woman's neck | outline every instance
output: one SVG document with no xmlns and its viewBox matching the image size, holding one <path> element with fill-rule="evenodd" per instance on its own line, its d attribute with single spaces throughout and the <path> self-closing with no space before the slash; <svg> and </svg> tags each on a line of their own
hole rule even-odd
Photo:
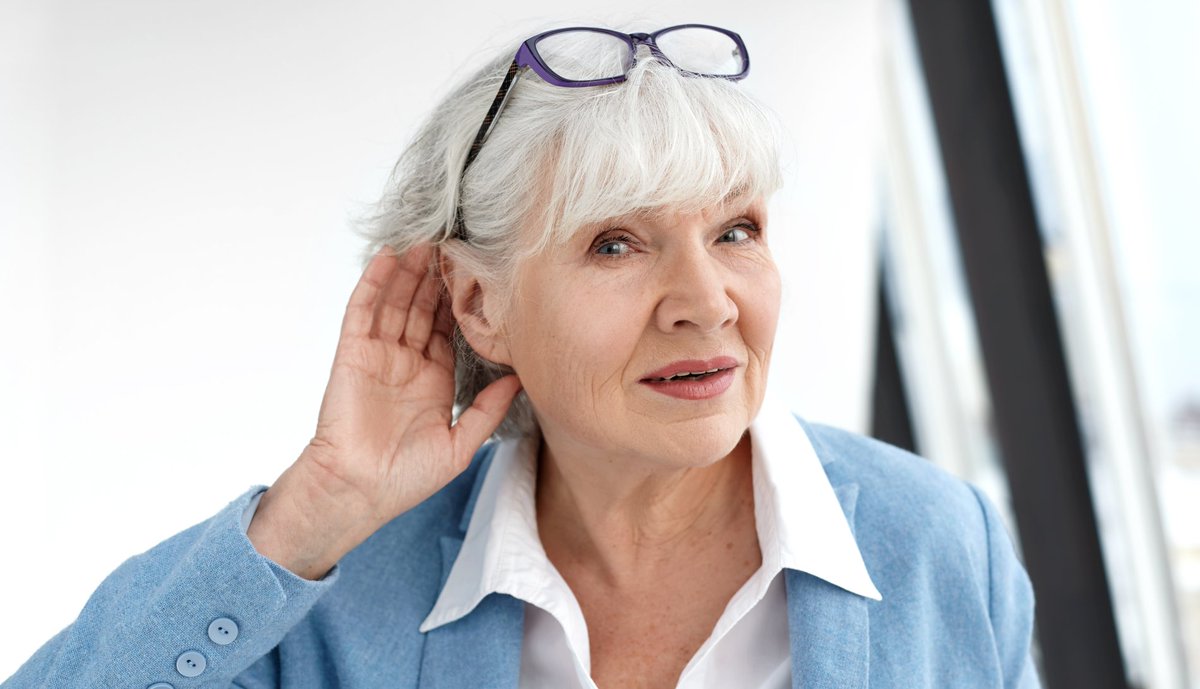
<svg viewBox="0 0 1200 689">
<path fill-rule="evenodd" d="M 539 454 L 537 488 L 537 517 L 540 538 L 551 561 L 560 567 L 585 565 L 614 587 L 654 578 L 712 548 L 725 548 L 726 543 L 751 537 L 756 544 L 750 441 L 748 433 L 727 456 L 706 466 L 674 469 L 646 468 L 645 463 L 608 457 L 605 462 L 558 456 L 544 441 Z"/>
</svg>

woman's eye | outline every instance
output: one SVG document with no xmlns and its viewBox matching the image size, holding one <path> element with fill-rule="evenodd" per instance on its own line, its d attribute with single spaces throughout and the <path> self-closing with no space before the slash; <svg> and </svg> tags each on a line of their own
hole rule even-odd
<svg viewBox="0 0 1200 689">
<path fill-rule="evenodd" d="M 629 247 L 624 242 L 610 241 L 598 246 L 597 253 L 605 255 L 615 255 L 622 254 L 628 251 Z"/>
<path fill-rule="evenodd" d="M 610 256 L 623 255 L 630 253 L 632 248 L 627 238 L 618 237 L 598 241 L 595 245 L 594 250 L 597 254 Z"/>
<path fill-rule="evenodd" d="M 755 228 L 750 228 L 746 226 L 737 226 L 728 229 L 719 239 L 721 242 L 736 243 L 745 241 L 751 238 L 751 234 L 750 230 Z"/>
</svg>

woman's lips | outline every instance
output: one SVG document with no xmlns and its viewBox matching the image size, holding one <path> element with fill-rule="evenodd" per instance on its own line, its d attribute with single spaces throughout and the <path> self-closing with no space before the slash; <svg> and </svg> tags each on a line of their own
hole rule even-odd
<svg viewBox="0 0 1200 689">
<path fill-rule="evenodd" d="M 734 379 L 736 368 L 727 368 L 696 378 L 686 377 L 669 380 L 645 379 L 639 382 L 655 391 L 676 398 L 688 400 L 700 400 L 713 398 L 719 395 L 729 388 Z"/>
<path fill-rule="evenodd" d="M 639 382 L 658 392 L 678 399 L 697 400 L 708 399 L 719 395 L 729 388 L 733 381 L 738 362 L 730 357 L 723 356 L 704 360 L 682 360 L 674 362 L 647 375 Z"/>
</svg>

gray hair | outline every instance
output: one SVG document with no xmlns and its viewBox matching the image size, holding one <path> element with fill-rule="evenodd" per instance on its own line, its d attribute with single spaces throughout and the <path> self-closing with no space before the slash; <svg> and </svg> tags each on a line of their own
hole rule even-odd
<svg viewBox="0 0 1200 689">
<path fill-rule="evenodd" d="M 514 46 L 456 88 L 435 107 L 395 166 L 375 210 L 360 223 L 368 258 L 385 245 L 401 253 L 428 242 L 510 299 L 519 262 L 549 246 L 568 240 L 580 226 L 634 213 L 699 211 L 738 194 L 769 195 L 781 185 L 778 154 L 780 137 L 777 119 L 735 83 L 725 79 L 691 77 L 644 55 L 622 84 L 599 87 L 566 88 L 549 85 L 531 73 L 520 78 L 460 188 L 459 179 L 467 152 L 516 51 Z M 455 328 L 456 405 L 467 408 L 483 388 L 512 370 L 479 357 Z M 532 434 L 537 427 L 532 407 L 522 391 L 496 434 L 504 438 Z M 460 199 L 469 242 L 454 239 L 455 211 Z"/>
</svg>

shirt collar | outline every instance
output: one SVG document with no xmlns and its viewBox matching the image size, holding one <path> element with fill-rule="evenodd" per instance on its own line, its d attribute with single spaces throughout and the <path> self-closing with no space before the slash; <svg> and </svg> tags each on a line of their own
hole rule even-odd
<svg viewBox="0 0 1200 689">
<path fill-rule="evenodd" d="M 777 556 L 780 567 L 806 572 L 855 594 L 876 600 L 883 599 L 870 577 L 848 521 L 816 451 L 798 420 L 780 404 L 767 402 L 749 428 L 752 442 L 756 518 L 764 565 Z"/>
<path fill-rule="evenodd" d="M 849 524 L 813 446 L 797 420 L 782 407 L 768 401 L 750 426 L 756 522 L 764 568 L 774 571 L 787 568 L 804 571 L 858 595 L 881 601 L 881 596 L 869 576 Z M 550 592 L 567 586 L 546 555 L 538 537 L 535 504 L 537 438 L 525 438 L 500 441 L 478 492 L 462 547 L 432 610 L 419 628 L 422 633 L 464 617 L 490 593 L 504 593 L 546 609 L 561 619 L 579 613 L 560 609 L 562 597 Z"/>
</svg>

